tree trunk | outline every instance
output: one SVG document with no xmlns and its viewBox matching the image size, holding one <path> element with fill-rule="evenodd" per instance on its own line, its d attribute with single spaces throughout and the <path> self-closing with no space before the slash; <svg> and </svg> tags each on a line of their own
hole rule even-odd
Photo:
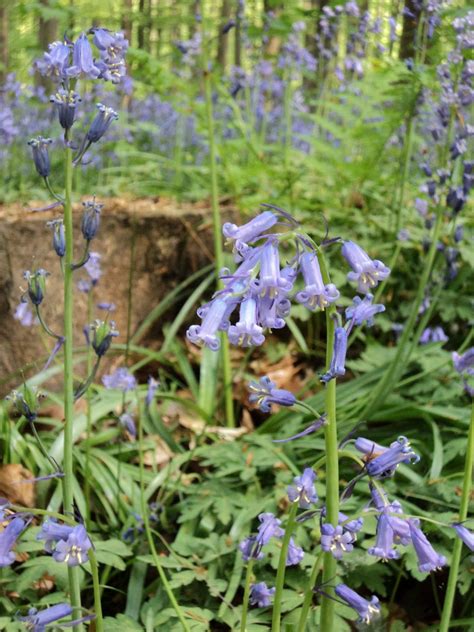
<svg viewBox="0 0 474 632">
<path fill-rule="evenodd" d="M 225 68 L 227 59 L 228 43 L 229 34 L 223 32 L 223 29 L 230 20 L 231 14 L 231 4 L 230 0 L 222 0 L 220 26 L 218 36 L 217 62 L 223 69 Z"/>
<path fill-rule="evenodd" d="M 40 54 L 48 50 L 48 45 L 58 39 L 58 23 L 57 19 L 45 19 L 40 8 L 39 16 L 38 31 L 38 45 L 40 50 Z M 35 73 L 35 83 L 39 86 L 43 86 L 47 90 L 51 88 L 52 83 L 48 78 L 42 77 L 39 73 Z M 49 0 L 40 0 L 40 4 L 44 7 L 49 7 Z"/>
<path fill-rule="evenodd" d="M 418 0 L 405 0 L 405 11 L 403 17 L 403 27 L 400 42 L 399 58 L 402 60 L 411 58 L 412 60 L 415 55 L 417 43 L 416 38 L 421 15 L 421 10 L 417 1 Z"/>
<path fill-rule="evenodd" d="M 145 30 L 148 26 L 149 29 L 149 16 L 146 12 L 145 0 L 139 0 L 139 11 L 137 33 L 137 45 L 139 49 L 145 49 Z"/>
<path fill-rule="evenodd" d="M 9 29 L 7 0 L 0 0 L 0 84 L 4 83 L 8 70 L 8 33 Z"/>
<path fill-rule="evenodd" d="M 121 27 L 131 46 L 132 42 L 132 16 L 133 4 L 132 0 L 122 0 L 122 14 Z"/>
<path fill-rule="evenodd" d="M 236 12 L 236 18 L 234 48 L 234 65 L 239 68 L 242 64 L 242 50 L 241 45 L 242 23 L 242 13 L 239 0 L 237 0 L 236 3 L 237 7 Z"/>
</svg>

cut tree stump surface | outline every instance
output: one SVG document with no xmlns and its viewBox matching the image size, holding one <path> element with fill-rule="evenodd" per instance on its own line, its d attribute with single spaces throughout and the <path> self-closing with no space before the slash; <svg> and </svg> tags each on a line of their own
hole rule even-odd
<svg viewBox="0 0 474 632">
<path fill-rule="evenodd" d="M 103 276 L 94 290 L 94 302 L 114 302 L 118 308 L 112 316 L 121 335 L 115 341 L 124 343 L 126 336 L 131 245 L 135 234 L 135 260 L 132 288 L 132 308 L 131 329 L 132 333 L 155 306 L 180 282 L 212 260 L 213 247 L 210 212 L 207 204 L 180 204 L 171 200 L 113 198 L 99 201 L 104 203 L 98 235 L 91 245 L 91 251 L 100 253 Z M 45 225 L 48 220 L 62 216 L 61 208 L 45 212 L 32 212 L 31 208 L 39 207 L 42 203 L 32 203 L 28 208 L 17 205 L 0 206 L 0 314 L 2 325 L 0 335 L 0 393 L 5 394 L 12 386 L 21 382 L 21 369 L 30 363 L 35 363 L 24 373 L 27 378 L 41 369 L 54 343 L 53 339 L 44 336 L 39 326 L 25 327 L 13 318 L 13 314 L 26 287 L 22 272 L 42 268 L 48 271 L 46 296 L 41 311 L 49 327 L 57 333 L 62 333 L 62 313 L 63 307 L 62 282 L 59 260 L 52 247 L 52 230 Z M 87 295 L 76 289 L 74 314 L 75 322 L 75 344 L 84 345 L 83 327 L 87 324 Z M 80 203 L 74 207 L 75 259 L 79 260 L 84 246 L 80 226 L 82 207 Z M 156 323 L 148 335 L 159 339 L 162 323 Z M 76 271 L 76 280 L 87 278 L 87 273 L 83 269 Z M 95 309 L 95 318 L 104 317 L 104 312 Z M 172 312 L 166 316 L 166 321 L 172 320 Z"/>
</svg>

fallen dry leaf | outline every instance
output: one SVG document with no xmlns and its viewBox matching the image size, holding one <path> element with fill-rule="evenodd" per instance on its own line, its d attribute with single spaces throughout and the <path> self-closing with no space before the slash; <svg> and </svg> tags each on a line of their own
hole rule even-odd
<svg viewBox="0 0 474 632">
<path fill-rule="evenodd" d="M 30 480 L 34 478 L 34 474 L 20 464 L 8 464 L 0 466 L 0 497 L 4 497 L 12 503 L 21 505 L 27 507 L 33 507 L 35 504 L 35 483 Z"/>
</svg>

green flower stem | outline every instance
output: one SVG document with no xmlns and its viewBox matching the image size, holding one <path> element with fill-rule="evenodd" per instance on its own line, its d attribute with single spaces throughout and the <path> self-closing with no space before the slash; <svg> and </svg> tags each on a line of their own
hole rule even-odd
<svg viewBox="0 0 474 632">
<path fill-rule="evenodd" d="M 99 579 L 98 565 L 95 553 L 91 547 L 88 553 L 90 565 L 92 573 L 94 601 L 95 617 L 94 621 L 96 632 L 103 632 L 104 628 L 103 625 L 103 621 L 101 601 L 101 591 Z"/>
<path fill-rule="evenodd" d="M 464 474 L 461 499 L 459 514 L 459 523 L 467 519 L 469 502 L 472 488 L 474 457 L 474 400 L 471 409 L 471 414 L 465 459 Z M 453 548 L 453 553 L 445 598 L 439 632 L 446 632 L 450 626 L 450 622 L 455 594 L 462 549 L 464 542 L 457 536 Z"/>
<path fill-rule="evenodd" d="M 325 434 L 326 469 L 326 495 L 325 499 L 326 511 L 326 521 L 336 526 L 338 525 L 339 509 L 339 460 L 336 412 L 336 379 L 331 379 L 325 387 L 325 405 L 327 417 L 327 422 L 324 428 Z M 332 316 L 337 312 L 334 303 L 326 311 L 327 340 L 326 347 L 326 370 L 329 370 L 333 351 L 335 332 L 335 324 Z M 334 602 L 331 598 L 323 596 L 321 606 L 320 630 L 332 630 L 334 614 Z M 336 574 L 336 561 L 329 551 L 323 555 L 323 582 L 327 583 L 333 580 Z M 324 283 L 328 284 L 330 279 L 323 252 L 319 248 L 318 257 Z M 328 587 L 327 592 L 331 596 L 333 589 Z"/>
<path fill-rule="evenodd" d="M 87 531 L 91 526 L 91 442 L 87 441 L 92 435 L 92 399 L 91 390 L 87 388 L 86 397 L 86 403 L 87 407 L 86 412 L 87 421 L 86 432 L 86 444 L 85 467 L 84 474 L 85 478 L 84 485 L 84 494 L 86 502 L 86 514 L 85 518 Z M 88 296 L 87 307 L 87 323 L 92 322 L 93 308 L 93 286 L 91 286 Z M 92 346 L 88 344 L 87 351 L 87 375 L 91 375 L 93 363 L 93 353 Z"/>
<path fill-rule="evenodd" d="M 320 552 L 314 563 L 310 578 L 305 591 L 303 604 L 296 632 L 305 632 L 306 624 L 307 619 L 311 605 L 313 596 L 313 591 L 321 566 L 323 558 L 323 552 Z"/>
<path fill-rule="evenodd" d="M 204 83 L 209 150 L 211 185 L 211 201 L 213 224 L 214 245 L 216 274 L 219 276 L 221 270 L 224 266 L 224 256 L 221 232 L 222 232 L 218 193 L 217 168 L 217 160 L 215 140 L 214 118 L 212 96 L 211 75 L 208 69 L 207 59 L 205 53 L 203 55 Z M 227 426 L 231 427 L 235 427 L 235 421 L 232 391 L 232 371 L 228 338 L 223 333 L 221 336 L 221 352 L 223 372 L 223 386 L 225 406 L 225 413 Z"/>
<path fill-rule="evenodd" d="M 142 413 L 140 398 L 137 395 L 138 439 L 139 463 L 139 473 L 140 495 L 142 517 L 147 538 L 153 560 L 164 589 L 177 616 L 185 632 L 191 632 L 190 628 L 185 618 L 181 608 L 176 599 L 164 571 L 154 543 L 152 531 L 149 521 L 149 509 L 145 495 L 144 470 L 143 443 Z"/>
<path fill-rule="evenodd" d="M 251 582 L 254 559 L 250 558 L 249 563 L 248 561 L 245 580 L 245 584 L 243 601 L 243 605 L 241 621 L 240 632 L 246 632 L 246 628 L 248 609 L 249 604 L 250 586 Z"/>
<path fill-rule="evenodd" d="M 73 226 L 72 203 L 72 152 L 69 146 L 65 148 L 65 187 L 64 220 L 66 244 L 64 274 L 64 334 L 65 338 L 64 347 L 64 448 L 63 509 L 65 514 L 74 515 L 74 500 L 73 491 L 74 473 L 73 450 L 74 393 L 73 378 L 73 272 L 72 268 L 73 258 Z M 73 619 L 80 618 L 81 598 L 79 575 L 78 567 L 68 567 L 68 573 L 71 604 L 74 610 L 72 615 Z M 83 628 L 82 623 L 73 627 L 74 632 L 82 632 Z"/>
<path fill-rule="evenodd" d="M 45 332 L 51 337 L 55 338 L 55 339 L 59 340 L 63 337 L 59 335 L 54 333 L 49 327 L 44 320 L 40 311 L 39 305 L 36 305 L 35 308 L 36 314 L 40 324 Z"/>
<path fill-rule="evenodd" d="M 372 393 L 368 401 L 361 414 L 361 418 L 366 418 L 377 409 L 377 407 L 386 396 L 388 392 L 396 383 L 408 359 L 406 351 L 410 337 L 412 333 L 419 313 L 419 309 L 423 300 L 425 289 L 429 281 L 437 252 L 437 244 L 442 226 L 443 216 L 442 209 L 438 207 L 430 248 L 427 255 L 425 265 L 420 280 L 416 296 L 413 302 L 410 314 L 400 339 L 395 356 Z"/>
<path fill-rule="evenodd" d="M 288 548 L 291 536 L 294 530 L 296 523 L 296 516 L 298 508 L 298 503 L 294 502 L 291 507 L 282 543 L 279 559 L 276 581 L 276 587 L 274 599 L 272 623 L 271 632 L 280 632 L 281 626 L 281 605 L 283 588 L 286 569 L 286 561 Z"/>
</svg>

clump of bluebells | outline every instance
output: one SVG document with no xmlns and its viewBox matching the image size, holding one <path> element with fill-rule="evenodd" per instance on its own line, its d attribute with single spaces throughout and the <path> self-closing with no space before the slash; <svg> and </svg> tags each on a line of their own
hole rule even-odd
<svg viewBox="0 0 474 632">
<path fill-rule="evenodd" d="M 73 42 L 66 37 L 50 45 L 47 53 L 34 64 L 37 70 L 56 84 L 55 92 L 50 99 L 63 132 L 66 180 L 64 196 L 56 193 L 49 152 L 54 146 L 51 139 L 39 136 L 28 141 L 36 170 L 54 201 L 43 210 L 62 209 L 63 215 L 46 223 L 52 234 L 52 247 L 59 260 L 65 287 L 64 314 L 64 333 L 57 334 L 46 322 L 43 313 L 44 302 L 48 300 L 47 280 L 51 273 L 40 267 L 24 273 L 25 287 L 15 317 L 27 327 L 37 322 L 48 336 L 54 339 L 55 343 L 44 369 L 48 367 L 63 346 L 67 347 L 64 363 L 65 391 L 64 472 L 42 445 L 35 427 L 39 405 L 39 393 L 26 384 L 20 389 L 13 391 L 10 398 L 17 412 L 29 422 L 42 451 L 56 471 L 52 477 L 63 477 L 64 489 L 63 499 L 65 522 L 59 522 L 56 518 L 46 517 L 37 536 L 56 562 L 72 567 L 80 566 L 92 560 L 93 545 L 82 518 L 73 504 L 71 487 L 74 470 L 71 441 L 65 428 L 71 428 L 73 404 L 87 391 L 95 376 L 100 362 L 119 333 L 108 314 L 116 308 L 112 304 L 100 302 L 98 308 L 108 312 L 103 319 L 97 319 L 83 328 L 91 356 L 96 359 L 91 372 L 78 386 L 69 388 L 67 362 L 72 362 L 73 298 L 72 289 L 73 275 L 83 267 L 88 275 L 88 280 L 81 280 L 80 289 L 89 293 L 97 284 L 101 274 L 98 253 L 90 253 L 90 244 L 98 234 L 103 204 L 97 202 L 95 196 L 84 202 L 80 227 L 83 239 L 83 250 L 76 262 L 72 258 L 73 235 L 70 173 L 74 165 L 79 165 L 90 146 L 100 141 L 118 115 L 111 107 L 101 103 L 97 104 L 98 111 L 82 139 L 74 138 L 76 115 L 82 101 L 78 91 L 78 80 L 87 79 L 117 84 L 125 78 L 126 70 L 124 56 L 129 44 L 122 33 L 114 33 L 102 28 L 93 28 Z M 0 512 L 6 526 L 0 534 L 0 567 L 9 566 L 17 560 L 13 547 L 32 520 L 27 514 L 17 514 L 6 502 L 1 505 Z M 31 608 L 27 617 L 20 618 L 30 629 L 41 631 L 47 625 L 78 611 L 80 603 L 62 604 L 40 611 Z M 126 390 L 136 386 L 133 376 L 120 374 L 103 378 L 113 386 Z M 64 625 L 74 625 L 93 617 L 87 617 Z M 70 453 L 70 469 L 66 464 L 66 450 Z M 95 605 L 99 620 L 100 604 L 96 600 Z M 34 480 L 44 480 L 52 476 L 43 476 Z M 70 574 L 71 588 L 74 574 L 72 569 Z M 69 489 L 71 501 L 66 501 Z"/>
<path fill-rule="evenodd" d="M 386 310 L 382 304 L 374 304 L 373 289 L 388 277 L 390 270 L 382 261 L 373 258 L 355 242 L 327 238 L 318 247 L 290 215 L 278 207 L 264 204 L 265 210 L 244 225 L 224 224 L 223 233 L 233 251 L 236 269 L 223 269 L 220 276 L 223 287 L 216 292 L 211 301 L 197 310 L 202 322 L 189 328 L 187 334 L 189 341 L 218 351 L 222 335 L 226 336 L 231 344 L 245 348 L 262 346 L 268 333 L 285 326 L 293 304 L 303 305 L 311 311 L 329 310 L 335 324 L 333 349 L 328 369 L 320 374 L 321 383 L 327 388 L 329 383 L 345 375 L 345 363 L 350 333 L 357 327 L 373 325 L 377 315 Z M 249 604 L 268 608 L 275 596 L 274 617 L 281 595 L 281 562 L 279 568 L 276 587 L 270 587 L 263 581 L 251 582 L 265 556 L 269 541 L 280 541 L 286 566 L 298 565 L 304 559 L 304 551 L 292 537 L 295 525 L 319 515 L 319 545 L 321 550 L 341 562 L 356 549 L 367 512 L 374 514 L 378 522 L 375 539 L 365 554 L 383 561 L 398 559 L 404 547 L 413 547 L 420 572 L 430 573 L 446 565 L 446 558 L 435 550 L 422 530 L 419 517 L 407 515 L 397 500 L 389 500 L 382 483 L 395 476 L 400 464 L 414 466 L 420 459 L 407 438 L 401 435 L 386 447 L 364 437 L 349 440 L 354 445 L 353 458 L 360 466 L 360 471 L 341 496 L 340 504 L 351 495 L 356 485 L 367 484 L 371 502 L 351 517 L 340 511 L 337 524 L 329 522 L 326 500 L 319 500 L 315 488 L 316 472 L 308 466 L 288 487 L 287 498 L 291 508 L 286 530 L 280 518 L 270 512 L 260 513 L 257 531 L 244 539 L 239 546 L 243 561 L 249 564 L 247 577 Z M 333 577 L 331 581 L 332 594 L 327 594 L 328 585 L 313 589 L 317 592 L 350 607 L 357 613 L 361 622 L 368 623 L 381 612 L 377 596 L 367 599 Z M 267 414 L 276 405 L 287 407 L 303 405 L 290 391 L 279 388 L 268 376 L 249 383 L 250 401 Z M 325 257 L 325 250 L 338 248 L 341 241 L 341 255 L 348 265 L 347 280 L 356 287 L 351 306 L 344 310 L 337 308 L 341 292 L 331 281 Z M 466 376 L 473 375 L 471 350 L 461 357 L 455 353 L 454 360 L 458 371 Z M 300 439 L 324 427 L 327 419 L 323 414 L 306 429 L 285 441 Z M 472 535 L 466 527 L 457 524 L 452 527 L 468 546 L 472 546 Z M 425 333 L 426 342 L 445 339 L 441 328 Z"/>
</svg>

